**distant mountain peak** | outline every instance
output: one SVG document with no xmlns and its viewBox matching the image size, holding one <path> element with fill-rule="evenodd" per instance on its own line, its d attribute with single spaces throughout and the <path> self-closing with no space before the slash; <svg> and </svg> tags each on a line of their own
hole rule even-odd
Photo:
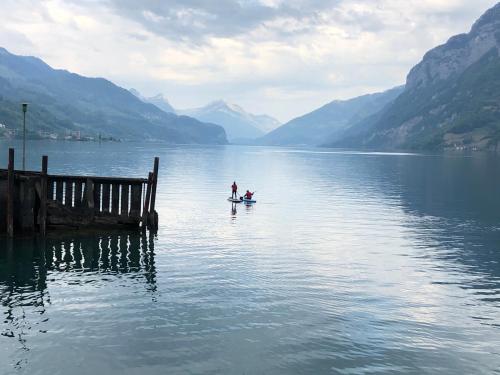
<svg viewBox="0 0 500 375">
<path fill-rule="evenodd" d="M 166 113 L 156 106 L 143 101 L 138 90 L 126 90 L 103 78 L 89 78 L 64 70 L 54 69 L 36 57 L 14 55 L 2 48 L 0 54 L 0 123 L 5 124 L 7 128 L 16 131 L 19 125 L 19 102 L 26 101 L 32 104 L 28 115 L 37 120 L 30 122 L 29 136 L 46 138 L 48 136 L 57 138 L 71 132 L 78 132 L 90 139 L 100 134 L 122 140 L 159 140 L 171 143 L 225 144 L 227 140 L 223 128 L 212 124 L 205 124 L 195 119 Z"/>
<path fill-rule="evenodd" d="M 475 32 L 479 29 L 486 25 L 487 25 L 500 22 L 500 2 L 499 2 L 491 8 L 486 11 L 473 25 L 471 29 L 471 32 Z"/>
<path fill-rule="evenodd" d="M 396 98 L 403 90 L 403 86 L 399 86 L 381 93 L 367 94 L 346 100 L 334 100 L 311 112 L 291 120 L 285 124 L 267 134 L 257 142 L 266 145 L 300 145 L 317 146 L 334 136 L 340 136 L 361 120 L 370 116 L 379 111 L 385 106 Z"/>
<path fill-rule="evenodd" d="M 327 144 L 339 147 L 363 147 L 385 149 L 447 149 L 470 150 L 500 150 L 500 90 L 500 6 L 499 2 L 480 17 L 471 28 L 469 33 L 452 36 L 445 44 L 436 47 L 427 52 L 420 63 L 411 69 L 408 75 L 406 89 L 394 102 L 374 116 L 362 122 L 341 139 L 334 140 Z"/>
<path fill-rule="evenodd" d="M 228 136 L 228 140 L 249 139 L 253 139 L 261 136 L 268 132 L 276 128 L 281 124 L 275 119 L 266 115 L 255 115 L 248 112 L 240 106 L 236 104 L 230 103 L 222 99 L 218 99 L 213 101 L 202 107 L 181 111 L 181 113 L 194 117 L 202 121 L 215 123 L 224 127 Z"/>
<path fill-rule="evenodd" d="M 176 111 L 165 96 L 161 93 L 158 94 L 152 97 L 146 97 L 143 95 L 137 90 L 133 88 L 129 89 L 129 91 L 135 96 L 145 103 L 149 103 L 154 105 L 165 112 L 170 113 L 176 113 Z"/>
<path fill-rule="evenodd" d="M 410 89 L 429 86 L 438 81 L 446 80 L 452 76 L 460 75 L 470 66 L 477 62 L 489 51 L 495 48 L 500 50 L 500 2 L 493 7 L 486 11 L 473 25 L 470 32 L 453 36 L 444 44 L 436 47 L 427 52 L 424 56 L 421 62 L 411 69 L 407 77 L 407 82 L 406 87 Z"/>
<path fill-rule="evenodd" d="M 240 106 L 233 104 L 229 103 L 226 101 L 222 99 L 218 99 L 209 103 L 205 106 L 200 108 L 210 109 L 212 110 L 223 109 L 227 109 L 234 110 L 238 112 L 245 112 Z"/>
<path fill-rule="evenodd" d="M 157 95 L 151 97 L 151 99 L 156 99 L 161 100 L 168 101 L 162 93 L 158 93 Z"/>
<path fill-rule="evenodd" d="M 130 88 L 129 91 L 131 93 L 138 98 L 142 100 L 144 99 L 144 98 L 139 91 L 133 88 Z"/>
</svg>

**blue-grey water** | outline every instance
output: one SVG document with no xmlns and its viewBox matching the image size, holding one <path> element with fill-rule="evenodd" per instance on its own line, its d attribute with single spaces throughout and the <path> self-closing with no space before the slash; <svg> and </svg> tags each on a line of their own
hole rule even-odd
<svg viewBox="0 0 500 375">
<path fill-rule="evenodd" d="M 481 154 L 455 154 L 433 155 L 366 153 L 319 150 L 246 147 L 197 147 L 148 144 L 37 142 L 28 143 L 28 167 L 39 170 L 41 154 L 49 155 L 49 172 L 145 177 L 156 155 L 161 157 L 157 205 L 161 224 L 157 236 L 130 233 L 62 234 L 46 238 L 0 239 L 0 374 L 350 374 L 485 374 L 500 373 L 500 156 Z M 227 200 L 234 178 L 242 189 L 256 190 L 254 206 L 237 205 L 235 212 Z M 8 142 L 0 142 L 0 166 L 5 168 Z"/>
</svg>

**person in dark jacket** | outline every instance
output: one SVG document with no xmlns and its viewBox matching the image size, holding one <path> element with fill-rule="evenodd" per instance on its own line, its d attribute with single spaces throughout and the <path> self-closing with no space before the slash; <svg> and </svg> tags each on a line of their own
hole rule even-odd
<svg viewBox="0 0 500 375">
<path fill-rule="evenodd" d="M 236 182 L 234 181 L 231 187 L 232 189 L 232 197 L 233 199 L 237 199 L 237 190 L 238 188 Z"/>
</svg>

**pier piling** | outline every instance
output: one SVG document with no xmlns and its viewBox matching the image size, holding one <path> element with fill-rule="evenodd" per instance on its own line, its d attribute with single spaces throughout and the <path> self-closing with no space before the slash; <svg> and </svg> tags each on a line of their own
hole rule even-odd
<svg viewBox="0 0 500 375">
<path fill-rule="evenodd" d="M 41 183 L 40 206 L 39 218 L 40 228 L 40 232 L 42 236 L 46 236 L 46 230 L 47 208 L 47 186 L 48 182 L 47 178 L 48 170 L 48 156 L 43 155 L 42 160 L 42 164 Z"/>
<path fill-rule="evenodd" d="M 14 192 L 15 194 L 14 185 L 14 171 L 15 153 L 13 148 L 10 148 L 9 151 L 8 167 L 7 190 L 7 208 L 6 212 L 7 218 L 6 223 L 7 221 L 7 233 L 9 237 L 14 237 Z"/>
</svg>

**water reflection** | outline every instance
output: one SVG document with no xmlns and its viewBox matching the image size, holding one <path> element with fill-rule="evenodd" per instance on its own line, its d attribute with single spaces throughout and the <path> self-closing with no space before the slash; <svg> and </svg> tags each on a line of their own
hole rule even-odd
<svg viewBox="0 0 500 375">
<path fill-rule="evenodd" d="M 500 240 L 500 201 L 497 197 L 500 186 L 500 172 L 498 160 L 495 156 L 479 154 L 466 158 L 451 154 L 437 157 L 428 156 L 405 158 L 406 157 L 379 158 L 364 164 L 359 163 L 359 167 L 372 186 L 376 186 L 388 202 L 395 203 L 405 212 L 405 222 L 401 223 L 413 240 L 418 251 L 413 255 L 420 258 L 424 257 L 434 261 L 428 266 L 447 273 L 448 281 L 436 281 L 436 283 L 455 283 L 477 295 L 480 300 L 491 303 L 492 306 L 500 307 L 500 299 L 495 297 L 500 291 L 500 265 L 498 253 Z"/>
<path fill-rule="evenodd" d="M 44 328 L 49 319 L 47 309 L 52 305 L 50 288 L 84 287 L 87 283 L 97 281 L 101 283 L 112 282 L 114 278 L 128 278 L 135 283 L 142 283 L 154 300 L 156 289 L 156 275 L 154 245 L 154 237 L 148 233 L 123 233 L 80 236 L 68 238 L 30 238 L 15 240 L 0 238 L 0 303 L 3 320 L 0 336 L 19 340 L 21 350 L 26 351 L 30 350 L 27 338 L 32 334 L 47 332 Z M 13 365 L 20 368 L 27 359 L 23 358 Z"/>
<path fill-rule="evenodd" d="M 495 373 L 500 366 L 500 270 L 498 257 L 500 205 L 500 160 L 404 155 L 288 152 L 257 148 L 157 148 L 114 144 L 107 145 L 108 162 L 90 145 L 48 146 L 52 169 L 60 173 L 69 173 L 82 164 L 78 173 L 96 173 L 97 168 L 107 174 L 140 175 L 157 151 L 167 167 L 160 172 L 158 207 L 162 219 L 154 257 L 150 238 L 125 235 L 51 239 L 44 244 L 33 239 L 12 243 L 8 252 L 0 241 L 0 291 L 3 316 L 0 340 L 0 363 L 22 367 L 24 373 L 120 374 L 127 373 L 329 373 L 352 374 L 379 373 Z M 228 207 L 227 192 L 220 182 L 234 179 L 259 188 L 259 205 Z M 53 353 L 65 353 L 53 360 Z"/>
</svg>

